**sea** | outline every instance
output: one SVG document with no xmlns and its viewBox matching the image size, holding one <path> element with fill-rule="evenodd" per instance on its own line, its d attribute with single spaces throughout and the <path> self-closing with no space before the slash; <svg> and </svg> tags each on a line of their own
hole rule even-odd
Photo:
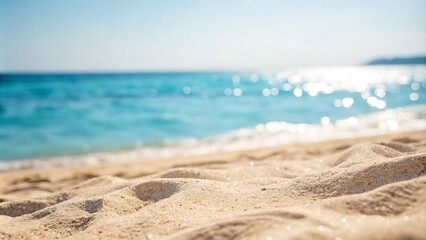
<svg viewBox="0 0 426 240">
<path fill-rule="evenodd" d="M 95 73 L 41 74 L 0 74 L 0 171 L 21 168 L 34 161 L 47 163 L 53 158 L 61 156 L 89 156 L 104 152 L 137 152 L 140 159 L 149 159 L 203 154 L 277 146 L 292 143 L 305 142 L 426 129 L 426 65 L 380 65 L 376 66 L 346 66 L 299 68 L 276 72 L 164 72 L 142 73 Z M 67 158 L 68 165 L 72 165 L 73 158 Z"/>
</svg>

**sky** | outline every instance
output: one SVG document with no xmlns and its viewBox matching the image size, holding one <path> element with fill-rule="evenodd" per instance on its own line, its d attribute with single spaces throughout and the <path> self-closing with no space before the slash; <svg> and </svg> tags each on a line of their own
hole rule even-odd
<svg viewBox="0 0 426 240">
<path fill-rule="evenodd" d="M 95 0 L 31 0 L 0 0 L 0 72 L 124 72 L 147 71 L 276 71 L 301 67 L 360 64 L 377 57 L 417 56 L 426 54 L 426 1 L 422 0 L 361 0 L 357 1 L 321 0 L 280 1 L 220 0 L 143 1 Z"/>
</svg>

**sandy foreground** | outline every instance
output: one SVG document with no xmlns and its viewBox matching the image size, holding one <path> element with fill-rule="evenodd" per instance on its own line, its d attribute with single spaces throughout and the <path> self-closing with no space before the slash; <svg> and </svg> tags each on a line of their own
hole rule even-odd
<svg viewBox="0 0 426 240">
<path fill-rule="evenodd" d="M 288 145 L 276 148 L 154 161 L 137 162 L 64 169 L 12 171 L 0 174 L 0 239 L 267 239 L 426 239 L 426 131 L 380 136 Z"/>
</svg>

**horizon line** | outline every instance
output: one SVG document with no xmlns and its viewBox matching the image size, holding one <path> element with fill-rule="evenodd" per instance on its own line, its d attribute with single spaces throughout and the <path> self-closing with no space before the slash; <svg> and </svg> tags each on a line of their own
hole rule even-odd
<svg viewBox="0 0 426 240">
<path fill-rule="evenodd" d="M 24 70 L 0 71 L 0 75 L 72 75 L 85 74 L 89 75 L 112 74 L 110 75 L 119 74 L 160 74 L 169 73 L 173 74 L 182 73 L 250 73 L 279 72 L 284 70 L 317 67 L 345 66 L 366 66 L 371 65 L 372 62 L 379 60 L 396 60 L 394 59 L 402 60 L 418 58 L 426 58 L 426 55 L 422 55 L 413 55 L 410 57 L 401 56 L 387 57 L 381 57 L 370 60 L 362 63 L 354 64 L 347 65 L 347 64 L 342 65 L 338 64 L 334 65 L 319 65 L 313 66 L 291 67 L 284 68 L 280 70 L 267 70 L 241 69 L 237 70 L 237 69 L 232 70 L 228 69 L 201 69 L 197 70 L 193 69 L 171 70 L 160 70 L 162 69 L 154 70 L 155 69 L 147 70 L 28 70 Z M 400 64 L 385 64 L 377 64 L 380 65 L 411 65 L 402 63 Z M 419 64 L 420 65 L 424 65 L 424 63 L 414 63 L 413 65 Z"/>
</svg>

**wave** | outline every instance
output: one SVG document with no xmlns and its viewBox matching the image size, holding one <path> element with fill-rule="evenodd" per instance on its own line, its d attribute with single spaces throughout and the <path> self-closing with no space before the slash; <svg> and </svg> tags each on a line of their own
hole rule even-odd
<svg viewBox="0 0 426 240">
<path fill-rule="evenodd" d="M 290 123 L 281 121 L 275 121 L 249 128 L 244 128 L 213 137 L 202 139 L 187 139 L 179 141 L 164 141 L 161 146 L 153 147 L 142 147 L 136 150 L 105 153 L 97 153 L 80 156 L 25 160 L 0 163 L 0 171 L 34 168 L 41 169 L 64 167 L 72 167 L 110 163 L 179 157 L 226 152 L 248 150 L 266 147 L 272 147 L 294 143 L 301 143 L 355 137 L 370 136 L 398 132 L 426 130 L 426 105 L 417 105 L 393 109 L 350 117 L 332 122 L 327 118 L 323 118 L 321 124 Z"/>
</svg>

